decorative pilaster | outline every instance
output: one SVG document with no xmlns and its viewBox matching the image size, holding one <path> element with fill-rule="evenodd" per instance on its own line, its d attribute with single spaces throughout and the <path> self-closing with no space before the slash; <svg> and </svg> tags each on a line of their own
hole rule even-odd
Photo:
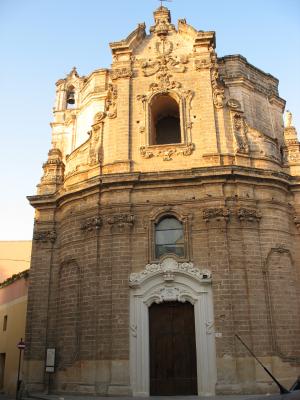
<svg viewBox="0 0 300 400">
<path fill-rule="evenodd" d="M 129 349 L 129 337 L 128 333 L 129 319 L 129 311 L 128 307 L 129 301 L 129 295 L 128 278 L 131 268 L 131 233 L 134 223 L 134 215 L 127 211 L 107 216 L 105 220 L 111 234 L 110 238 L 111 248 L 110 256 L 111 262 L 111 310 L 112 314 L 111 325 L 111 358 L 112 362 L 111 369 L 111 382 L 107 392 L 111 395 L 121 393 L 125 394 L 128 390 L 129 380 L 129 376 L 123 371 L 128 371 Z"/>
</svg>

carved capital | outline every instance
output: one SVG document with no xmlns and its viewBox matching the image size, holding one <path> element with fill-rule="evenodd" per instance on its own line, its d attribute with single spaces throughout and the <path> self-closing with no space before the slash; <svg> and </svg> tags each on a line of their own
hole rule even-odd
<svg viewBox="0 0 300 400">
<path fill-rule="evenodd" d="M 89 232 L 100 229 L 102 225 L 102 218 L 98 216 L 94 217 L 91 217 L 86 219 L 82 221 L 80 229 L 85 232 Z"/>
<path fill-rule="evenodd" d="M 254 222 L 259 222 L 261 218 L 261 213 L 260 211 L 256 209 L 240 208 L 237 211 L 237 215 L 239 220 L 241 221 Z"/>
<path fill-rule="evenodd" d="M 132 77 L 133 74 L 131 68 L 125 67 L 123 68 L 113 69 L 111 72 L 111 78 L 112 80 L 116 80 L 120 78 L 128 78 Z"/>
<path fill-rule="evenodd" d="M 224 221 L 228 221 L 230 215 L 230 211 L 228 209 L 224 208 L 208 208 L 203 210 L 203 218 L 206 222 L 210 222 L 211 220 Z"/>
<path fill-rule="evenodd" d="M 33 240 L 37 242 L 41 242 L 44 243 L 49 242 L 54 243 L 56 239 L 57 235 L 55 230 L 47 230 L 42 231 L 35 231 L 33 234 Z"/>
<path fill-rule="evenodd" d="M 133 214 L 121 213 L 122 214 L 117 214 L 107 217 L 107 223 L 112 226 L 124 227 L 125 226 L 132 226 L 134 223 L 135 218 Z"/>
</svg>

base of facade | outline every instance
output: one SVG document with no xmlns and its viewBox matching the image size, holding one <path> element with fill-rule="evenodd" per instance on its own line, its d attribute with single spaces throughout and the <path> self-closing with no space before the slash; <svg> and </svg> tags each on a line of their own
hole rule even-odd
<svg viewBox="0 0 300 400">
<path fill-rule="evenodd" d="M 73 366 L 61 371 L 57 370 L 54 374 L 44 374 L 44 363 L 40 361 L 26 361 L 24 363 L 24 393 L 28 393 L 33 395 L 49 393 L 53 394 L 93 396 L 148 397 L 149 393 L 145 391 L 134 391 L 130 385 L 129 368 L 128 360 L 77 361 Z M 222 358 L 217 358 L 217 381 L 215 388 L 215 395 L 244 395 L 274 393 L 278 393 L 278 387 L 258 364 L 250 357 L 235 358 L 227 356 Z M 284 362 L 278 357 L 262 357 L 261 360 L 285 388 L 289 389 L 295 381 L 300 372 L 300 366 L 292 366 L 289 362 Z M 198 396 L 208 396 L 212 393 L 199 391 Z"/>
</svg>

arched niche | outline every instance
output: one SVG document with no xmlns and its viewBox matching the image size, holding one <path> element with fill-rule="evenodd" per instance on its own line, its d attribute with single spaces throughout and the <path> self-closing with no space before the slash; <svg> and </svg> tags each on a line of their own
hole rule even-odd
<svg viewBox="0 0 300 400">
<path fill-rule="evenodd" d="M 134 396 L 149 396 L 150 384 L 149 357 L 149 319 L 148 308 L 154 303 L 169 301 L 189 302 L 194 305 L 197 365 L 197 379 L 198 395 L 214 395 L 216 380 L 216 364 L 215 341 L 213 326 L 213 307 L 211 281 L 211 272 L 196 268 L 192 263 L 179 263 L 174 258 L 170 257 L 165 259 L 160 263 L 147 265 L 143 271 L 130 274 L 129 284 L 131 288 L 130 301 L 130 370 L 132 391 Z"/>
<path fill-rule="evenodd" d="M 150 136 L 149 140 L 151 145 L 172 144 L 177 144 L 182 142 L 181 130 L 180 111 L 178 100 L 171 95 L 167 93 L 163 93 L 157 95 L 152 98 L 150 106 Z"/>
</svg>

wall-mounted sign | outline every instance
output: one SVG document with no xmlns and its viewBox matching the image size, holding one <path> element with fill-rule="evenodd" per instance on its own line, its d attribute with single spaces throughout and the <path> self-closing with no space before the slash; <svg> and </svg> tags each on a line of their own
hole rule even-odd
<svg viewBox="0 0 300 400">
<path fill-rule="evenodd" d="M 46 372 L 54 372 L 55 364 L 55 348 L 47 348 L 46 355 L 46 363 L 45 368 Z"/>
</svg>

